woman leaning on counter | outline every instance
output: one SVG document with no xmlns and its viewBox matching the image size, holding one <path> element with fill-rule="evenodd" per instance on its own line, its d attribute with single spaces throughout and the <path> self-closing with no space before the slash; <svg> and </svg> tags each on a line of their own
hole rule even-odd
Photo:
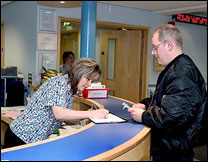
<svg viewBox="0 0 208 162">
<path fill-rule="evenodd" d="M 76 94 L 77 90 L 82 91 L 91 85 L 91 81 L 99 81 L 101 78 L 101 72 L 100 68 L 98 64 L 95 60 L 88 58 L 81 58 L 76 60 L 72 66 L 71 70 L 66 74 L 56 76 L 51 78 L 44 83 L 36 92 L 32 97 L 31 100 L 24 110 L 9 126 L 6 132 L 5 137 L 5 148 L 16 146 L 28 143 L 31 143 L 47 139 L 55 130 L 61 126 L 63 121 L 75 121 L 88 118 L 107 118 L 109 113 L 107 109 L 103 109 L 88 111 L 82 111 L 72 110 L 73 95 Z"/>
</svg>

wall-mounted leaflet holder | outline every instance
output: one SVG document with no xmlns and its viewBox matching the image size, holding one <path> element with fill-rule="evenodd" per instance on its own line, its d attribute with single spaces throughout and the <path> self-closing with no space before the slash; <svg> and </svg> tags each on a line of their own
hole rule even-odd
<svg viewBox="0 0 208 162">
<path fill-rule="evenodd" d="M 30 73 L 28 73 L 28 86 L 29 88 L 32 84 L 32 74 Z"/>
</svg>

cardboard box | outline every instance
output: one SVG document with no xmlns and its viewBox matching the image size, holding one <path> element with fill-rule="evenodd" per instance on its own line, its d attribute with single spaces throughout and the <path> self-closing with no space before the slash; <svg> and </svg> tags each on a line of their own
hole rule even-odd
<svg viewBox="0 0 208 162">
<path fill-rule="evenodd" d="M 90 98 L 88 99 L 93 98 L 91 99 L 95 98 L 94 99 L 98 98 L 102 99 L 103 97 L 103 99 L 108 97 L 108 92 L 109 88 L 106 88 L 102 89 L 85 89 L 82 94 L 83 97 L 86 98 Z"/>
</svg>

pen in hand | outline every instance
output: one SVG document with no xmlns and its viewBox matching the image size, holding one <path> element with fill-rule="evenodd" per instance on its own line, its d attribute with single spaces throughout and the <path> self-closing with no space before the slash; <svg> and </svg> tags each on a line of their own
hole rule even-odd
<svg viewBox="0 0 208 162">
<path fill-rule="evenodd" d="M 101 103 L 102 107 L 105 109 L 104 105 L 105 104 Z"/>
<path fill-rule="evenodd" d="M 92 105 L 90 110 L 99 110 L 99 113 L 103 114 L 105 119 L 108 118 L 109 111 L 108 110 L 104 110 L 104 105 L 102 104 L 103 109 L 100 108 L 100 109 L 94 104 Z"/>
</svg>

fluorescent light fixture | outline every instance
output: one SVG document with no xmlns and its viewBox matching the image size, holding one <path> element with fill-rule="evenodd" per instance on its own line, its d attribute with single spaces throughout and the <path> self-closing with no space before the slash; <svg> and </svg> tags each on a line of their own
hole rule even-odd
<svg viewBox="0 0 208 162">
<path fill-rule="evenodd" d="M 49 14 L 53 12 L 50 11 L 44 11 L 44 13 Z"/>
</svg>

